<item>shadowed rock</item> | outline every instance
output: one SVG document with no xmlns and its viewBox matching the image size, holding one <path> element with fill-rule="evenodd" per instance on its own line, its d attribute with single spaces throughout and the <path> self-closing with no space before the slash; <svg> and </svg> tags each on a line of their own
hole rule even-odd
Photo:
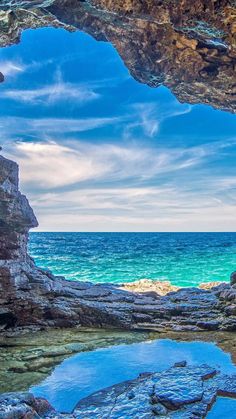
<svg viewBox="0 0 236 419">
<path fill-rule="evenodd" d="M 231 285 L 235 285 L 236 283 L 236 272 L 233 272 L 230 277 L 230 283 Z"/>
<path fill-rule="evenodd" d="M 209 290 L 194 288 L 185 288 L 174 291 L 162 296 L 157 293 L 147 293 L 129 292 L 121 287 L 110 284 L 95 285 L 91 283 L 67 281 L 35 266 L 34 261 L 28 256 L 27 251 L 28 230 L 37 225 L 37 221 L 27 200 L 18 190 L 18 166 L 13 162 L 1 157 L 0 162 L 0 290 L 0 328 L 4 334 L 9 329 L 14 330 L 19 327 L 29 328 L 62 327 L 80 326 L 130 329 L 134 330 L 141 329 L 162 331 L 166 330 L 185 331 L 218 330 L 236 331 L 236 287 L 224 283 Z"/>
<path fill-rule="evenodd" d="M 224 0 L 220 1 L 208 0 L 187 0 L 183 1 L 175 0 L 164 0 L 156 2 L 152 0 L 129 0 L 125 1 L 97 0 L 46 0 L 42 1 L 18 0 L 4 0 L 0 6 L 0 45 L 5 46 L 19 41 L 21 31 L 26 28 L 34 28 L 46 26 L 64 27 L 69 30 L 82 30 L 89 33 L 97 39 L 111 42 L 117 50 L 134 78 L 153 87 L 164 85 L 170 88 L 181 102 L 196 103 L 205 103 L 220 109 L 235 112 L 236 102 L 235 66 L 236 58 L 236 9 L 234 0 Z"/>
</svg>

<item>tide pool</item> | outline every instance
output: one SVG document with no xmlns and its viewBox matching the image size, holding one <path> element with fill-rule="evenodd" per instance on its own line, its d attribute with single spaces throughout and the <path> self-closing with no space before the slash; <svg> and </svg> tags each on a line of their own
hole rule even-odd
<svg viewBox="0 0 236 419">
<path fill-rule="evenodd" d="M 236 368 L 231 359 L 230 354 L 224 352 L 213 343 L 202 342 L 198 341 L 194 342 L 178 342 L 168 339 L 157 340 L 131 344 L 114 346 L 89 352 L 79 353 L 67 359 L 55 368 L 51 375 L 37 385 L 30 388 L 30 390 L 35 396 L 44 397 L 59 411 L 64 412 L 71 412 L 79 400 L 99 390 L 124 381 L 136 378 L 140 373 L 149 372 L 158 372 L 163 371 L 170 367 L 176 362 L 185 360 L 190 365 L 195 365 L 206 364 L 215 368 L 226 374 L 236 373 Z"/>
</svg>

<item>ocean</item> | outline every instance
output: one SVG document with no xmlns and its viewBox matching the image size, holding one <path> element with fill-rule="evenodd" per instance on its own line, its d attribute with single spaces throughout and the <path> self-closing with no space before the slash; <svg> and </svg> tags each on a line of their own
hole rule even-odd
<svg viewBox="0 0 236 419">
<path fill-rule="evenodd" d="M 50 270 L 57 275 L 63 275 L 69 280 L 90 281 L 96 283 L 112 283 L 130 282 L 146 278 L 151 280 L 168 281 L 177 286 L 195 286 L 203 282 L 216 281 L 228 281 L 231 273 L 236 269 L 236 233 L 67 233 L 35 232 L 30 234 L 29 250 L 37 265 Z"/>
</svg>

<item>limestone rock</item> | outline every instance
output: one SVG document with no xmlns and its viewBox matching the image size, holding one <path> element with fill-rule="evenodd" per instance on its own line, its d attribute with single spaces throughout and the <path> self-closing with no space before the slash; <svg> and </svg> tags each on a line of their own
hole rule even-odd
<svg viewBox="0 0 236 419">
<path fill-rule="evenodd" d="M 74 416 L 81 419 L 89 417 L 91 415 L 95 418 L 113 419 L 121 417 L 130 418 L 153 418 L 160 415 L 164 418 L 203 418 L 214 403 L 217 395 L 219 394 L 231 397 L 236 397 L 236 375 L 228 376 L 222 375 L 212 368 L 205 365 L 200 366 L 193 366 L 173 367 L 166 371 L 159 373 L 142 375 L 136 379 L 119 384 L 98 392 L 80 401 L 77 406 L 74 412 Z M 129 396 L 132 391 L 132 400 Z"/>
<path fill-rule="evenodd" d="M 154 281 L 146 279 L 136 281 L 132 282 L 123 284 L 121 284 L 121 289 L 125 290 L 138 293 L 142 293 L 151 296 L 156 297 L 159 295 L 165 295 L 173 291 L 177 291 L 178 287 L 173 285 L 168 281 Z"/>
</svg>

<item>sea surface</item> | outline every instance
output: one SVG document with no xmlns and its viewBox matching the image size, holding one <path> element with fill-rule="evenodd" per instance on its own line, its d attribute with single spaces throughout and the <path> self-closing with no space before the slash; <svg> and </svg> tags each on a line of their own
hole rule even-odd
<svg viewBox="0 0 236 419">
<path fill-rule="evenodd" d="M 236 233 L 41 233 L 35 232 L 30 234 L 30 242 L 29 249 L 38 266 L 49 269 L 55 274 L 64 276 L 69 280 L 91 281 L 95 283 L 107 282 L 109 283 L 130 282 L 146 278 L 151 280 L 168 281 L 175 285 L 182 286 L 195 286 L 202 282 L 217 281 L 229 281 L 230 274 L 236 269 Z"/>
</svg>

